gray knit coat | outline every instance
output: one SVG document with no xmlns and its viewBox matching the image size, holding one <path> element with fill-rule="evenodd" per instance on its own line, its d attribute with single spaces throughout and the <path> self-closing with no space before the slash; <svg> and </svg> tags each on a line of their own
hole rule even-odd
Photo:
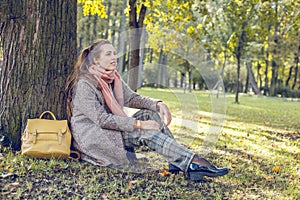
<svg viewBox="0 0 300 200">
<path fill-rule="evenodd" d="M 81 79 L 78 82 L 73 99 L 73 113 L 71 119 L 71 129 L 74 141 L 74 146 L 81 154 L 82 159 L 97 165 L 107 166 L 110 165 L 123 165 L 128 163 L 128 161 L 124 147 L 121 132 L 125 131 L 130 132 L 134 130 L 135 119 L 129 116 L 127 117 L 119 116 L 112 114 L 105 101 L 101 91 L 87 80 Z M 127 84 L 123 82 L 124 106 L 134 108 L 156 110 L 157 100 L 141 96 L 130 89 Z"/>
</svg>

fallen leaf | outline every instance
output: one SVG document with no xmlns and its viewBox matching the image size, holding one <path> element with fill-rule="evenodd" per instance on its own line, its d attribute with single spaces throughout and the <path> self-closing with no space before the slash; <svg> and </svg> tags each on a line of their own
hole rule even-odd
<svg viewBox="0 0 300 200">
<path fill-rule="evenodd" d="M 242 156 L 242 157 L 247 158 L 248 156 L 245 152 Z"/>
<path fill-rule="evenodd" d="M 128 188 L 126 189 L 130 190 L 132 188 L 133 184 L 135 184 L 139 182 L 136 180 L 132 181 L 130 181 L 129 184 Z"/>
<path fill-rule="evenodd" d="M 252 160 L 255 161 L 258 159 L 256 157 L 252 157 Z"/>
<path fill-rule="evenodd" d="M 167 176 L 169 176 L 171 173 L 167 171 L 165 171 L 158 174 L 162 176 L 162 177 Z"/>
<path fill-rule="evenodd" d="M 272 168 L 272 171 L 278 173 L 279 173 L 281 169 L 280 166 L 276 166 Z"/>
<path fill-rule="evenodd" d="M 275 180 L 275 178 L 271 176 L 265 176 L 266 181 L 271 182 Z"/>
</svg>

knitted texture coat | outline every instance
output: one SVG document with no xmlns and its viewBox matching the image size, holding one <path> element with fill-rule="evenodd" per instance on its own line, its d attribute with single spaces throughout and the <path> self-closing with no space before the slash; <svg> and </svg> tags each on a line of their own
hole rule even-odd
<svg viewBox="0 0 300 200">
<path fill-rule="evenodd" d="M 74 147 L 81 153 L 81 158 L 86 161 L 93 163 L 93 164 L 105 166 L 112 165 L 121 165 L 128 164 L 128 161 L 124 147 L 123 140 L 121 132 L 130 132 L 134 130 L 135 119 L 129 116 L 127 117 L 112 114 L 105 101 L 101 91 L 87 80 L 81 79 L 78 82 L 73 99 L 73 106 L 72 110 L 73 112 L 71 119 L 71 129 L 74 141 L 73 142 Z M 155 111 L 156 109 L 157 100 L 141 96 L 130 89 L 126 83 L 122 81 L 124 100 L 124 106 L 132 108 L 147 109 Z"/>
</svg>

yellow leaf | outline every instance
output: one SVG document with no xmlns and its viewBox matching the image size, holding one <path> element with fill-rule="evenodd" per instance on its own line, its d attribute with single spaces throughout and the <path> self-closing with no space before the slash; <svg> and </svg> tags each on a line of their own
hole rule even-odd
<svg viewBox="0 0 300 200">
<path fill-rule="evenodd" d="M 277 173 L 280 172 L 281 169 L 280 166 L 276 166 L 272 168 L 272 171 Z"/>
<path fill-rule="evenodd" d="M 162 177 L 170 175 L 170 172 L 165 171 L 158 174 L 162 176 L 164 176 Z"/>
<path fill-rule="evenodd" d="M 266 181 L 271 182 L 275 180 L 275 178 L 271 176 L 265 176 Z"/>
<path fill-rule="evenodd" d="M 187 33 L 190 34 L 194 33 L 195 29 L 195 27 L 191 26 L 190 25 L 187 29 Z"/>
</svg>

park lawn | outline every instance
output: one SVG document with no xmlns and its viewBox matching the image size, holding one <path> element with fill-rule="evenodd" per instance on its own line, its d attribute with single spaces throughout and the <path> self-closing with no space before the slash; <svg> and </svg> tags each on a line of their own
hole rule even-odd
<svg viewBox="0 0 300 200">
<path fill-rule="evenodd" d="M 211 146 L 211 150 L 205 154 L 206 158 L 221 167 L 227 167 L 231 170 L 228 175 L 216 178 L 206 178 L 203 182 L 196 183 L 185 180 L 183 174 L 171 175 L 165 172 L 167 163 L 152 153 L 141 151 L 152 159 L 159 162 L 153 169 L 143 173 L 131 173 L 103 167 L 97 167 L 85 162 L 64 161 L 52 159 L 48 160 L 28 158 L 23 156 L 18 152 L 13 152 L 8 148 L 0 147 L 0 186 L 2 199 L 300 199 L 300 102 L 286 99 L 260 97 L 245 95 L 240 95 L 240 104 L 234 104 L 234 95 L 229 95 L 216 97 L 216 95 L 208 92 L 201 92 L 185 93 L 181 90 L 142 88 L 138 92 L 145 95 L 161 99 L 167 103 L 172 113 L 173 121 L 170 127 L 178 141 L 201 154 L 201 146 L 207 138 L 206 134 L 212 125 L 211 110 L 220 111 L 227 114 L 221 116 L 218 121 L 217 127 L 224 127 L 217 132 L 218 138 Z"/>
</svg>

